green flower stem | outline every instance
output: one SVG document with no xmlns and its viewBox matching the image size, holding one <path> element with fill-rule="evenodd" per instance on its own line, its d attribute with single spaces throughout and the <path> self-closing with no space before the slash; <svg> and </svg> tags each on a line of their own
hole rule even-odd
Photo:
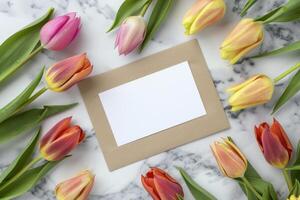
<svg viewBox="0 0 300 200">
<path fill-rule="evenodd" d="M 142 16 L 146 15 L 145 14 L 152 2 L 152 0 L 150 1 L 144 5 L 144 6 L 140 14 Z"/>
<path fill-rule="evenodd" d="M 294 71 L 300 68 L 300 63 L 299 63 L 295 65 L 290 68 L 275 78 L 274 81 L 276 83 L 278 82 L 285 77 Z"/>
<path fill-rule="evenodd" d="M 35 158 L 29 163 L 19 172 L 5 183 L 5 184 L 0 187 L 0 191 L 1 191 L 11 184 L 15 181 L 21 176 L 34 165 L 38 162 L 44 158 L 40 155 L 39 156 Z"/>
<path fill-rule="evenodd" d="M 288 187 L 289 191 L 291 191 L 293 187 L 292 181 L 290 175 L 287 170 L 283 169 L 282 172 Z"/>
<path fill-rule="evenodd" d="M 242 179 L 244 183 L 255 195 L 259 200 L 263 200 L 262 196 L 261 196 L 251 184 L 247 179 L 246 177 L 242 177 L 241 179 Z"/>
</svg>

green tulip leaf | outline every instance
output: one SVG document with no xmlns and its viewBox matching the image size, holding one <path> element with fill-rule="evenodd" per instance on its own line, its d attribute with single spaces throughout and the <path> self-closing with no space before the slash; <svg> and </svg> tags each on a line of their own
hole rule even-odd
<svg viewBox="0 0 300 200">
<path fill-rule="evenodd" d="M 289 0 L 287 3 L 282 6 L 271 11 L 265 15 L 255 20 L 259 21 L 263 21 L 265 24 L 275 22 L 287 22 L 296 20 L 300 19 L 300 11 L 299 13 L 300 7 L 300 1 L 298 0 Z"/>
<path fill-rule="evenodd" d="M 184 180 L 190 191 L 194 197 L 194 198 L 198 200 L 198 199 L 205 200 L 218 200 L 215 197 L 200 186 L 184 171 L 184 169 L 177 167 L 181 175 Z"/>
<path fill-rule="evenodd" d="M 117 13 L 114 21 L 112 25 L 107 32 L 109 32 L 111 31 L 120 25 L 126 18 L 130 16 L 137 15 L 143 10 L 144 6 L 152 2 L 152 0 L 125 0 L 121 6 L 120 7 Z"/>
<path fill-rule="evenodd" d="M 142 44 L 141 43 L 140 51 L 142 51 L 147 44 L 153 37 L 163 22 L 166 18 L 175 0 L 157 0 L 156 4 L 154 7 L 148 23 L 146 36 Z"/>
<path fill-rule="evenodd" d="M 299 41 L 292 43 L 286 46 L 272 51 L 266 52 L 263 53 L 252 57 L 253 58 L 258 58 L 268 56 L 272 56 L 276 55 L 283 54 L 291 52 L 300 50 L 300 41 Z"/>
<path fill-rule="evenodd" d="M 42 177 L 43 177 L 61 161 L 51 162 L 47 161 L 47 162 L 35 168 L 31 169 L 27 171 L 17 179 L 13 182 L 4 188 L 0 191 L 0 200 L 9 200 L 18 197 L 22 195 L 28 191 L 37 184 Z"/>
<path fill-rule="evenodd" d="M 288 101 L 294 96 L 297 94 L 300 89 L 300 71 L 298 71 L 293 77 L 286 88 L 283 93 L 280 97 L 275 104 L 274 108 L 273 109 L 272 114 L 276 112 Z"/>
<path fill-rule="evenodd" d="M 18 69 L 24 64 L 25 64 L 29 57 L 33 57 L 32 53 L 36 48 L 39 44 L 39 38 L 40 30 L 45 23 L 50 19 L 53 13 L 54 9 L 50 8 L 46 14 L 21 30 L 11 36 L 3 42 L 0 46 L 0 83 L 1 83 L 10 76 Z"/>
<path fill-rule="evenodd" d="M 0 123 L 2 122 L 14 114 L 18 109 L 22 107 L 23 104 L 27 101 L 34 91 L 39 84 L 43 75 L 44 69 L 43 69 L 29 85 L 24 89 L 22 93 L 18 95 L 18 96 L 5 106 L 4 107 L 0 109 Z"/>
<path fill-rule="evenodd" d="M 77 103 L 73 104 L 63 105 L 48 106 L 44 106 L 44 107 L 40 109 L 34 108 L 36 109 L 31 109 L 15 115 L 0 123 L 0 144 L 8 141 L 14 138 L 15 137 L 27 132 L 39 126 L 42 121 L 51 116 L 65 111 L 74 107 Z"/>
<path fill-rule="evenodd" d="M 296 180 L 300 180 L 300 142 L 299 140 L 297 147 L 297 149 L 295 155 L 295 160 L 291 167 L 290 167 L 285 170 L 290 170 L 291 179 L 294 184 Z"/>
<path fill-rule="evenodd" d="M 241 17 L 245 16 L 246 15 L 248 10 L 258 1 L 256 0 L 248 0 L 244 7 L 243 8 L 240 15 L 241 15 Z"/>
<path fill-rule="evenodd" d="M 40 136 L 40 129 L 36 131 L 35 132 L 32 138 L 29 143 L 25 148 L 14 161 L 10 164 L 8 168 L 1 173 L 0 178 L 0 186 L 6 182 L 7 180 L 11 178 L 18 172 L 26 165 L 30 162 L 36 146 Z"/>
</svg>

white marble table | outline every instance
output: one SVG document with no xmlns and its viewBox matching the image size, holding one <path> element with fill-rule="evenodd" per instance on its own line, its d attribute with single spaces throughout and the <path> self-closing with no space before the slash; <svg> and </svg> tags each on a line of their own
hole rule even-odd
<svg viewBox="0 0 300 200">
<path fill-rule="evenodd" d="M 48 92 L 33 105 L 70 103 L 71 102 L 80 102 L 79 106 L 69 111 L 47 120 L 43 125 L 44 132 L 55 122 L 66 116 L 73 115 L 75 121 L 86 130 L 87 138 L 81 146 L 73 152 L 73 156 L 65 161 L 45 178 L 41 181 L 39 185 L 19 199 L 42 200 L 54 199 L 53 190 L 56 184 L 80 170 L 88 168 L 93 170 L 96 175 L 96 182 L 90 199 L 120 200 L 139 199 L 150 199 L 140 184 L 140 175 L 146 171 L 151 166 L 157 166 L 167 170 L 173 176 L 183 183 L 174 165 L 182 166 L 204 187 L 211 192 L 221 200 L 237 200 L 246 199 L 236 183 L 220 174 L 208 145 L 220 137 L 232 136 L 255 167 L 265 179 L 273 183 L 281 199 L 285 199 L 287 191 L 284 181 L 279 171 L 269 166 L 264 160 L 257 146 L 253 133 L 253 125 L 265 120 L 271 121 L 270 112 L 272 104 L 267 105 L 236 113 L 230 113 L 226 100 L 227 95 L 224 91 L 228 86 L 258 72 L 262 72 L 271 76 L 275 76 L 297 62 L 299 57 L 297 53 L 276 57 L 257 60 L 247 59 L 233 68 L 219 57 L 218 48 L 225 36 L 239 19 L 238 13 L 243 3 L 238 0 L 226 0 L 228 5 L 228 11 L 223 21 L 195 36 L 202 47 L 203 51 L 231 125 L 232 129 L 169 151 L 112 172 L 108 172 L 101 150 L 97 142 L 92 126 L 78 90 L 75 86 L 67 92 L 59 94 Z M 184 36 L 181 20 L 187 8 L 192 4 L 193 0 L 178 0 L 166 23 L 142 54 L 132 54 L 126 57 L 120 56 L 114 49 L 114 40 L 115 34 L 106 34 L 105 30 L 109 27 L 122 0 L 0 0 L 0 42 L 8 36 L 30 21 L 44 13 L 50 5 L 56 9 L 58 15 L 70 11 L 76 11 L 82 18 L 82 30 L 79 38 L 68 49 L 61 53 L 45 51 L 31 62 L 0 90 L 0 107 L 6 103 L 23 89 L 26 83 L 30 82 L 44 64 L 48 66 L 55 61 L 80 52 L 86 51 L 90 57 L 95 67 L 93 74 L 97 74 L 107 71 L 158 51 L 162 50 L 193 38 Z M 266 27 L 266 40 L 260 50 L 271 49 L 300 39 L 300 23 L 292 23 L 284 25 L 274 25 Z M 280 112 L 276 116 L 284 126 L 295 146 L 299 138 L 300 96 L 298 95 Z M 17 139 L 8 144 L 0 146 L 0 169 L 4 169 L 14 158 L 28 140 L 29 136 Z M 249 12 L 249 16 L 256 16 L 284 2 L 284 0 L 261 1 Z M 284 84 L 277 86 L 275 98 L 277 98 L 284 86 Z M 187 200 L 192 199 L 188 189 L 184 186 Z"/>
</svg>

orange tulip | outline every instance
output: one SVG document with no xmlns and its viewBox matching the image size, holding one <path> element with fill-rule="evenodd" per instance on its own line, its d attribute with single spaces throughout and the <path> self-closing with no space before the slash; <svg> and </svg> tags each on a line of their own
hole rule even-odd
<svg viewBox="0 0 300 200">
<path fill-rule="evenodd" d="M 57 200 L 87 200 L 90 192 L 92 189 L 94 182 L 95 175 L 94 175 L 88 170 L 87 170 L 80 173 L 76 176 L 57 185 L 55 191 L 55 193 Z"/>
<path fill-rule="evenodd" d="M 164 171 L 158 168 L 150 168 L 152 169 L 148 172 L 147 172 L 146 176 L 141 175 L 141 181 L 144 187 L 148 192 L 154 200 L 176 200 L 180 195 L 180 197 L 184 197 L 183 189 L 179 183 Z"/>
<path fill-rule="evenodd" d="M 252 19 L 242 19 L 234 29 L 228 36 L 224 41 L 221 46 L 221 57 L 224 59 L 229 60 L 231 64 L 235 64 L 239 59 L 255 48 L 261 44 L 264 38 L 263 24 L 260 22 L 255 21 Z"/>
<path fill-rule="evenodd" d="M 286 167 L 288 163 L 291 158 L 293 149 L 288 137 L 279 122 L 278 122 L 275 118 L 271 127 L 265 122 L 254 128 L 255 130 L 256 139 L 263 154 L 266 160 L 273 166 L 277 168 L 282 169 Z"/>
<path fill-rule="evenodd" d="M 87 76 L 91 73 L 93 68 L 90 62 L 85 53 L 78 55 L 66 59 L 59 62 L 55 64 L 51 67 L 48 70 L 46 74 L 46 81 L 49 89 L 54 91 L 57 92 L 61 92 L 66 90 Z"/>
<path fill-rule="evenodd" d="M 231 95 L 228 101 L 229 101 L 229 105 L 232 107 L 231 111 L 236 111 L 247 108 L 266 103 L 271 100 L 274 90 L 274 84 L 272 79 L 265 75 L 261 74 L 260 74 L 250 78 L 242 83 L 235 85 L 231 87 L 227 90 Z"/>
<path fill-rule="evenodd" d="M 248 163 L 246 158 L 236 145 L 228 139 L 223 139 L 223 142 L 214 142 L 211 146 L 212 151 L 216 160 L 221 171 L 224 175 L 225 176 L 232 178 L 236 178 L 243 177 L 245 172 L 247 168 Z"/>
<path fill-rule="evenodd" d="M 61 159 L 67 155 L 70 152 L 84 139 L 85 135 L 80 127 L 75 125 L 75 126 L 71 125 L 71 117 L 69 117 L 64 119 L 59 122 L 41 139 L 40 144 L 40 152 L 43 158 L 49 161 L 56 161 Z"/>
</svg>

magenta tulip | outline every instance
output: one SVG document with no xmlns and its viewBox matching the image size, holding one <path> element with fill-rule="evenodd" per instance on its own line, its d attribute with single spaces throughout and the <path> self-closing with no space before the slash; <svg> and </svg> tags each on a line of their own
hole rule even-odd
<svg viewBox="0 0 300 200">
<path fill-rule="evenodd" d="M 117 36 L 115 43 L 115 47 L 118 47 L 119 54 L 122 55 L 126 55 L 128 54 L 138 47 L 144 40 L 147 26 L 145 21 L 143 17 L 139 16 L 131 16 L 124 20 L 118 31 Z"/>
<path fill-rule="evenodd" d="M 62 16 L 57 17 L 51 20 L 44 25 L 41 30 L 40 35 L 40 39 L 43 46 L 48 49 L 52 50 L 57 51 L 61 50 L 65 48 L 75 39 L 79 32 L 80 28 L 80 18 L 76 16 L 76 12 L 72 12 Z"/>
</svg>

